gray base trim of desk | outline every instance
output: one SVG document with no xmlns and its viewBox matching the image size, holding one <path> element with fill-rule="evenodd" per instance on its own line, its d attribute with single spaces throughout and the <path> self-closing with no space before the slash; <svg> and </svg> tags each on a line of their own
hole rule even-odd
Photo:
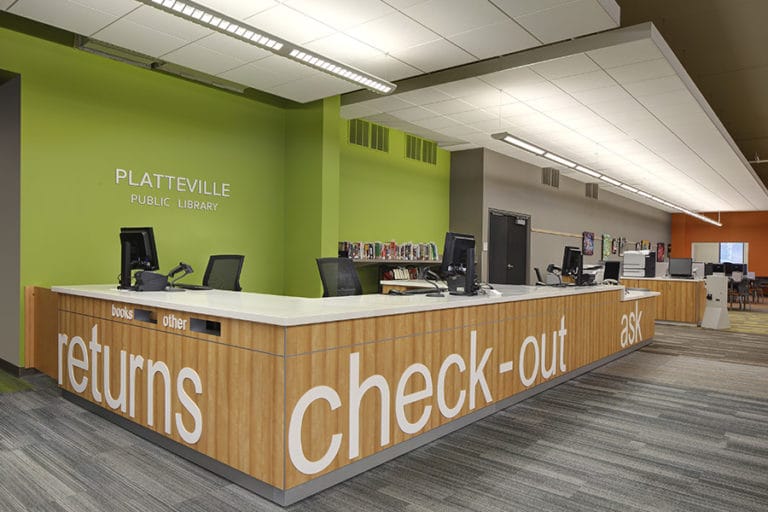
<svg viewBox="0 0 768 512">
<path fill-rule="evenodd" d="M 131 421 L 67 391 L 62 389 L 62 396 L 73 403 L 108 420 L 113 423 L 234 483 L 252 492 L 283 506 L 288 506 L 331 487 L 422 446 L 506 408 L 622 357 L 653 342 L 652 338 L 568 373 L 550 381 L 490 405 L 482 409 L 368 457 L 293 488 L 284 491 L 263 482 Z"/>
</svg>

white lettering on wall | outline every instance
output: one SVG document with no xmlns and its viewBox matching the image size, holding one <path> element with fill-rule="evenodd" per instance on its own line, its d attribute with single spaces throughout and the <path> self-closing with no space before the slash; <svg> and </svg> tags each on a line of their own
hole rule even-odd
<svg viewBox="0 0 768 512">
<path fill-rule="evenodd" d="M 643 339 L 640 324 L 642 318 L 643 312 L 639 310 L 638 301 L 635 301 L 635 311 L 628 314 L 622 315 L 621 322 L 622 329 L 620 335 L 620 344 L 623 349 Z"/>
<path fill-rule="evenodd" d="M 220 205 L 220 198 L 225 199 L 231 197 L 231 185 L 227 183 L 158 173 L 135 173 L 131 170 L 115 168 L 115 185 L 134 187 L 138 190 L 129 194 L 129 203 L 137 206 L 155 208 L 172 208 L 208 212 L 217 212 Z M 204 196 L 207 200 L 198 200 L 183 198 L 175 198 L 161 194 L 165 192 L 188 194 L 194 194 L 198 196 Z M 147 194 L 137 189 L 149 189 Z"/>
<path fill-rule="evenodd" d="M 288 441 L 289 456 L 295 467 L 303 473 L 309 475 L 317 473 L 328 467 L 339 452 L 342 440 L 342 434 L 336 433 L 332 435 L 329 447 L 321 458 L 315 461 L 309 460 L 305 455 L 302 443 L 302 428 L 305 413 L 311 404 L 318 400 L 325 400 L 330 406 L 331 411 L 338 409 L 341 405 L 341 400 L 337 392 L 329 386 L 316 386 L 307 391 L 297 402 L 292 412 L 289 424 Z"/>
</svg>

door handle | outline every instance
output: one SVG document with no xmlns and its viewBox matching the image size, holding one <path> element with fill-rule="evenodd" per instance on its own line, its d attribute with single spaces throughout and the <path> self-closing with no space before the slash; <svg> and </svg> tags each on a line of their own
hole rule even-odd
<svg viewBox="0 0 768 512">
<path fill-rule="evenodd" d="M 514 268 L 515 267 L 511 264 L 507 264 L 507 269 L 510 270 Z"/>
</svg>

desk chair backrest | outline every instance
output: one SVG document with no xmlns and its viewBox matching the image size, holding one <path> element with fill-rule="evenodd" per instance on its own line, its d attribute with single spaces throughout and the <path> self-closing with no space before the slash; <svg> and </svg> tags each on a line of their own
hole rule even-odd
<svg viewBox="0 0 768 512">
<path fill-rule="evenodd" d="M 537 284 L 546 284 L 546 282 L 543 278 L 541 274 L 540 269 L 535 267 L 534 270 L 536 275 L 537 281 L 536 285 Z"/>
<path fill-rule="evenodd" d="M 352 260 L 348 258 L 318 258 L 317 263 L 323 287 L 323 297 L 327 297 L 357 295 L 362 295 L 362 286 Z"/>
<path fill-rule="evenodd" d="M 244 255 L 211 255 L 203 279 L 203 285 L 215 289 L 237 291 L 241 291 L 239 280 L 244 259 Z"/>
</svg>

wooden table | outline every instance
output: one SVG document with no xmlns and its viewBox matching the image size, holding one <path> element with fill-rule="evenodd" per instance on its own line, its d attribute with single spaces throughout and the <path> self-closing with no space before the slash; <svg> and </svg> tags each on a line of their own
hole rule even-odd
<svg viewBox="0 0 768 512">
<path fill-rule="evenodd" d="M 146 292 L 121 291 L 106 285 L 53 287 L 59 298 L 57 349 L 59 382 L 65 397 L 281 505 L 290 504 L 395 457 L 648 343 L 654 335 L 656 293 L 626 294 L 621 286 L 563 288 L 497 285 L 502 296 L 443 297 L 375 295 L 314 299 L 220 291 Z"/>
</svg>

